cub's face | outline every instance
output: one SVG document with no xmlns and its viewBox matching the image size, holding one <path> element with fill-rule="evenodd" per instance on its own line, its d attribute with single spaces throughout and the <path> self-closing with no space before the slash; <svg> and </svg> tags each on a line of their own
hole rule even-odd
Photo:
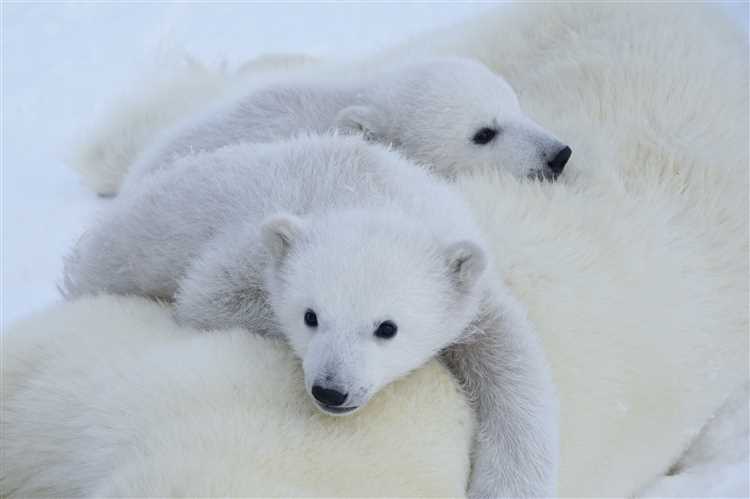
<svg viewBox="0 0 750 499">
<path fill-rule="evenodd" d="M 369 220 L 365 217 L 354 216 L 346 220 L 310 222 L 283 215 L 269 220 L 264 227 L 265 240 L 275 262 L 270 272 L 271 304 L 286 337 L 303 364 L 306 389 L 320 410 L 333 415 L 349 414 L 364 406 L 382 387 L 420 366 L 457 338 L 477 308 L 476 284 L 484 269 L 485 263 L 483 251 L 471 242 L 458 242 L 443 249 L 421 235 L 393 229 L 391 220 Z"/>
<path fill-rule="evenodd" d="M 452 177 L 462 173 L 485 170 L 505 171 L 519 177 L 554 180 L 562 173 L 571 154 L 571 149 L 535 122 L 522 111 L 515 93 L 507 82 L 481 64 L 467 60 L 448 59 L 416 65 L 403 73 L 397 89 L 385 100 L 397 104 L 387 109 L 378 109 L 359 106 L 343 111 L 338 120 L 342 126 L 361 130 L 371 139 L 394 144 L 407 156 L 430 167 L 441 176 Z"/>
</svg>

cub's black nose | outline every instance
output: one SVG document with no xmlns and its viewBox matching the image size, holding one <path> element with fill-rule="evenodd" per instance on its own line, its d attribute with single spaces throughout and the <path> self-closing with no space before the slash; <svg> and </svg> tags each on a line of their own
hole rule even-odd
<svg viewBox="0 0 750 499">
<path fill-rule="evenodd" d="M 347 398 L 348 394 L 340 392 L 336 390 L 324 388 L 318 385 L 314 385 L 312 388 L 312 394 L 317 401 L 327 406 L 339 406 L 343 404 Z"/>
<path fill-rule="evenodd" d="M 572 153 L 571 147 L 566 146 L 557 153 L 554 158 L 547 163 L 551 171 L 557 176 L 562 172 Z"/>
</svg>

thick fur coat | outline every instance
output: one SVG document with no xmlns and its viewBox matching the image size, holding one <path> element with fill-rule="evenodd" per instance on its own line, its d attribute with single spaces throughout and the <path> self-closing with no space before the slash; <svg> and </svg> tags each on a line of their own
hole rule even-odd
<svg viewBox="0 0 750 499">
<path fill-rule="evenodd" d="M 524 309 L 494 272 L 472 214 L 451 185 L 382 146 L 365 142 L 361 137 L 306 136 L 270 144 L 243 143 L 183 157 L 170 166 L 128 185 L 104 216 L 82 237 L 65 266 L 65 293 L 71 297 L 101 293 L 134 294 L 175 301 L 177 319 L 184 324 L 210 329 L 241 326 L 254 333 L 285 337 L 303 363 L 306 387 L 323 411 L 338 414 L 362 408 L 378 390 L 440 354 L 464 387 L 479 416 L 469 494 L 475 497 L 551 495 L 557 480 L 557 403 L 546 363 Z M 384 339 L 375 332 L 385 322 L 402 332 Z"/>
<path fill-rule="evenodd" d="M 58 305 L 4 331 L 2 378 L 2 465 L 0 473 L 0 493 L 4 497 L 242 497 L 357 496 L 361 495 L 458 497 L 464 493 L 468 475 L 470 446 L 474 427 L 473 414 L 450 373 L 436 361 L 380 392 L 359 414 L 337 419 L 319 413 L 305 393 L 302 369 L 285 343 L 251 334 L 239 329 L 209 333 L 175 325 L 171 311 L 146 299 L 105 296 Z"/>
<path fill-rule="evenodd" d="M 362 63 L 356 70 L 375 68 L 400 58 L 429 54 L 475 57 L 508 78 L 528 112 L 568 141 L 576 152 L 557 184 L 528 183 L 489 174 L 459 184 L 491 237 L 498 269 L 529 308 L 531 319 L 538 326 L 561 396 L 561 458 L 559 494 L 568 496 L 695 495 L 748 496 L 747 474 L 732 471 L 747 469 L 748 243 L 748 52 L 746 36 L 710 5 L 579 4 L 519 5 L 450 30 L 432 34 Z M 146 89 L 125 100 L 117 119 L 105 118 L 100 135 L 80 150 L 99 150 L 113 168 L 102 172 L 94 161 L 76 163 L 92 185 L 113 184 L 111 172 L 121 175 L 132 159 L 166 122 L 145 120 L 133 105 L 153 97 Z M 187 89 L 184 74 L 174 84 L 192 102 L 208 105 L 217 94 Z M 150 104 L 169 103 L 174 96 L 165 91 Z M 729 425 L 715 425 L 726 413 L 733 416 Z"/>
</svg>

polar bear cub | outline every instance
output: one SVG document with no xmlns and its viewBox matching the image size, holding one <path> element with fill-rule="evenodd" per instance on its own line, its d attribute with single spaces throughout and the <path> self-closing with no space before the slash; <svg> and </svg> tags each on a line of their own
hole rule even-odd
<svg viewBox="0 0 750 499">
<path fill-rule="evenodd" d="M 116 199 L 108 215 L 81 239 L 66 264 L 64 289 L 71 296 L 104 292 L 151 296 L 175 301 L 178 321 L 207 329 L 240 326 L 257 333 L 284 336 L 302 362 L 307 393 L 322 411 L 338 416 L 361 409 L 381 388 L 439 354 L 462 383 L 479 417 L 469 493 L 474 497 L 547 496 L 554 494 L 557 472 L 558 439 L 556 398 L 543 352 L 523 308 L 494 275 L 486 247 L 467 206 L 451 186 L 388 149 L 353 138 L 323 136 L 266 144 L 238 144 L 180 159 L 169 169 L 152 174 Z"/>
<path fill-rule="evenodd" d="M 485 169 L 498 169 L 522 177 L 555 179 L 563 170 L 572 150 L 524 114 L 513 90 L 505 80 L 480 63 L 468 59 L 442 58 L 427 60 L 396 67 L 365 77 L 350 79 L 328 77 L 269 85 L 223 105 L 168 132 L 133 165 L 130 180 L 170 164 L 175 158 L 201 151 L 209 151 L 237 142 L 270 142 L 306 132 L 324 133 L 332 130 L 361 133 L 370 140 L 394 146 L 406 156 L 442 176 L 449 178 L 463 172 Z"/>
</svg>

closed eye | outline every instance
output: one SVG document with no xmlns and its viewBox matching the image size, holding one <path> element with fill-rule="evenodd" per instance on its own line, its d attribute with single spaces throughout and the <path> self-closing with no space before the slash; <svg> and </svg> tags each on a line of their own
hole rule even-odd
<svg viewBox="0 0 750 499">
<path fill-rule="evenodd" d="M 478 130 L 473 137 L 472 140 L 475 144 L 480 145 L 484 145 L 492 141 L 496 137 L 498 130 L 494 128 L 485 127 Z"/>
</svg>

